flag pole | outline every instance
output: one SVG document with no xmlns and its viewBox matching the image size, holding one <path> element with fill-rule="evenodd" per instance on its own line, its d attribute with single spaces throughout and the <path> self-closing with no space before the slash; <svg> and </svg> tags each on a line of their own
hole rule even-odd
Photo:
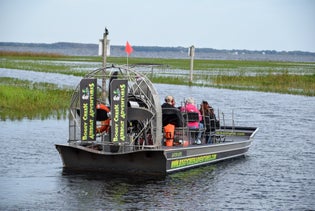
<svg viewBox="0 0 315 211">
<path fill-rule="evenodd" d="M 129 70 L 128 60 L 129 56 L 128 52 L 127 54 L 127 70 Z"/>
<path fill-rule="evenodd" d="M 106 96 L 106 81 L 105 77 L 106 67 L 107 49 L 107 37 L 109 33 L 108 32 L 107 28 L 105 28 L 105 32 L 103 34 L 103 41 L 102 39 L 103 43 L 102 44 L 103 50 L 102 55 L 103 53 L 103 74 L 104 74 L 102 78 L 102 100 L 105 104 Z"/>
</svg>

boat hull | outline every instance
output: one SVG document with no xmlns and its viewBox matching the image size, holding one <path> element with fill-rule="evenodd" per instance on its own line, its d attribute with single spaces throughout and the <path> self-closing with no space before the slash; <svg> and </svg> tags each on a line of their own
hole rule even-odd
<svg viewBox="0 0 315 211">
<path fill-rule="evenodd" d="M 251 139 L 246 141 L 229 143 L 225 143 L 210 145 L 199 146 L 173 150 L 166 150 L 165 153 L 167 160 L 167 164 L 166 168 L 168 173 L 190 168 L 208 164 L 237 157 L 242 156 L 247 152 L 251 144 Z"/>
<path fill-rule="evenodd" d="M 160 175 L 166 173 L 166 159 L 162 150 L 144 150 L 125 153 L 104 153 L 94 150 L 89 149 L 85 149 L 85 147 L 78 146 L 62 145 L 55 145 L 62 159 L 64 168 L 68 170 L 93 171 L 113 173 L 120 174 L 144 174 L 153 174 Z"/>
<path fill-rule="evenodd" d="M 186 147 L 164 147 L 161 149 L 151 149 L 120 153 L 111 153 L 99 151 L 80 146 L 62 145 L 56 145 L 63 162 L 64 168 L 68 170 L 93 171 L 121 174 L 139 174 L 162 175 L 178 171 L 224 160 L 242 156 L 248 151 L 252 141 L 250 140 L 235 142 L 230 142 L 208 145 L 193 145 Z"/>
</svg>

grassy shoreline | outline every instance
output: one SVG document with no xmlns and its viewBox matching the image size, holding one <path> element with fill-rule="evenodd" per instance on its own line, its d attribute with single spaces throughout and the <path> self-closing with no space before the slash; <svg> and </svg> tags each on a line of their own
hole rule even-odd
<svg viewBox="0 0 315 211">
<path fill-rule="evenodd" d="M 196 59 L 194 62 L 194 69 L 199 70 L 224 69 L 246 68 L 244 69 L 252 68 L 251 71 L 266 71 L 267 68 L 270 71 L 280 71 L 286 69 L 301 69 L 299 70 L 315 73 L 315 62 L 300 62 L 278 61 L 266 61 L 244 60 L 218 60 Z M 23 52 L 20 52 L 0 51 L 0 57 L 1 61 L 0 66 L 4 68 L 8 64 L 17 69 L 25 68 L 24 63 L 18 64 L 22 61 L 29 64 L 33 64 L 36 67 L 41 67 L 40 71 L 44 71 L 45 65 L 40 61 L 50 61 L 87 62 L 99 62 L 101 65 L 102 59 L 100 56 L 67 56 L 59 54 Z M 147 58 L 129 57 L 129 65 L 144 64 L 152 64 L 165 65 L 172 69 L 190 70 L 190 59 L 175 59 L 153 58 Z M 108 57 L 106 62 L 121 65 L 126 64 L 126 57 Z M 55 63 L 50 66 L 64 67 L 66 65 L 62 65 Z M 53 69 L 50 71 L 57 71 Z"/>
<path fill-rule="evenodd" d="M 20 120 L 24 118 L 31 119 L 39 118 L 40 119 L 45 119 L 52 116 L 58 118 L 56 119 L 66 118 L 66 116 L 69 105 L 70 100 L 73 90 L 59 89 L 56 85 L 47 83 L 33 83 L 29 81 L 9 78 L 0 77 L 0 119 L 3 120 L 9 119 L 14 120 Z"/>
<path fill-rule="evenodd" d="M 291 62 L 269 61 L 249 61 L 227 60 L 194 60 L 194 80 L 191 84 L 189 81 L 189 75 L 190 59 L 184 59 L 135 58 L 130 56 L 129 61 L 129 65 L 134 65 L 138 64 L 147 65 L 157 64 L 164 70 L 158 70 L 159 74 L 146 74 L 155 83 L 173 84 L 182 85 L 199 86 L 245 90 L 249 90 L 311 96 L 315 96 L 315 62 Z M 2 120 L 8 118 L 12 119 L 31 118 L 45 118 L 52 114 L 59 118 L 65 115 L 72 91 L 67 89 L 62 90 L 51 84 L 39 83 L 34 83 L 13 79 L 0 78 L 0 95 L 1 99 L 0 108 L 0 115 Z M 102 66 L 102 58 L 94 56 L 66 56 L 58 54 L 22 52 L 8 52 L 0 51 L 0 68 L 28 70 L 34 71 L 66 74 L 78 76 L 83 76 L 88 72 Z M 108 57 L 108 63 L 119 64 L 126 64 L 126 58 Z M 178 70 L 182 70 L 183 73 L 178 74 Z M 24 107 L 20 105 L 28 105 Z"/>
</svg>

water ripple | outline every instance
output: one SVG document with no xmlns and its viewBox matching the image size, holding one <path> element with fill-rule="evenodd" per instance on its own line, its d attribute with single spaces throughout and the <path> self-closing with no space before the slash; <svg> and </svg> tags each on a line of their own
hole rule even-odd
<svg viewBox="0 0 315 211">
<path fill-rule="evenodd" d="M 249 126 L 256 126 L 260 128 L 248 153 L 244 158 L 236 159 L 169 175 L 165 178 L 139 178 L 119 177 L 110 175 L 80 174 L 68 174 L 62 170 L 62 165 L 58 153 L 54 147 L 54 143 L 66 143 L 68 136 L 68 122 L 64 120 L 49 119 L 45 120 L 0 121 L 0 130 L 2 146 L 0 150 L 0 210 L 71 210 L 75 209 L 88 210 L 233 210 L 309 210 L 314 209 L 315 181 L 314 175 L 315 169 L 315 98 L 311 97 L 244 91 L 237 91 L 220 89 L 157 84 L 157 89 L 163 99 L 165 95 L 174 94 L 178 107 L 185 97 L 193 96 L 197 102 L 207 99 L 218 112 L 227 116 L 233 109 L 236 123 Z M 34 80 L 40 80 L 40 74 L 27 72 L 25 78 L 30 77 Z M 66 83 L 76 84 L 77 79 L 70 76 Z M 64 76 L 48 75 L 58 81 Z"/>
</svg>

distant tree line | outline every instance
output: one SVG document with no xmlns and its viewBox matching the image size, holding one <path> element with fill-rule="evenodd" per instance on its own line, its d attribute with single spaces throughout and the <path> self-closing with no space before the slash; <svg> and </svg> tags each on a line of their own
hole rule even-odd
<svg viewBox="0 0 315 211">
<path fill-rule="evenodd" d="M 315 61 L 315 52 L 295 51 L 286 51 L 264 50 L 258 51 L 233 49 L 231 50 L 222 50 L 210 48 L 195 48 L 195 58 L 208 59 L 242 59 L 275 60 Z M 7 42 L 0 42 L 0 50 L 5 51 L 41 52 L 64 54 L 65 55 L 94 56 L 98 56 L 98 44 L 90 44 L 66 42 L 60 42 L 48 44 L 46 43 L 29 43 Z M 139 57 L 150 57 L 173 58 L 188 58 L 188 47 L 170 47 L 148 46 L 133 46 L 134 51 L 132 56 Z M 111 56 L 125 56 L 125 46 L 111 45 Z"/>
</svg>

